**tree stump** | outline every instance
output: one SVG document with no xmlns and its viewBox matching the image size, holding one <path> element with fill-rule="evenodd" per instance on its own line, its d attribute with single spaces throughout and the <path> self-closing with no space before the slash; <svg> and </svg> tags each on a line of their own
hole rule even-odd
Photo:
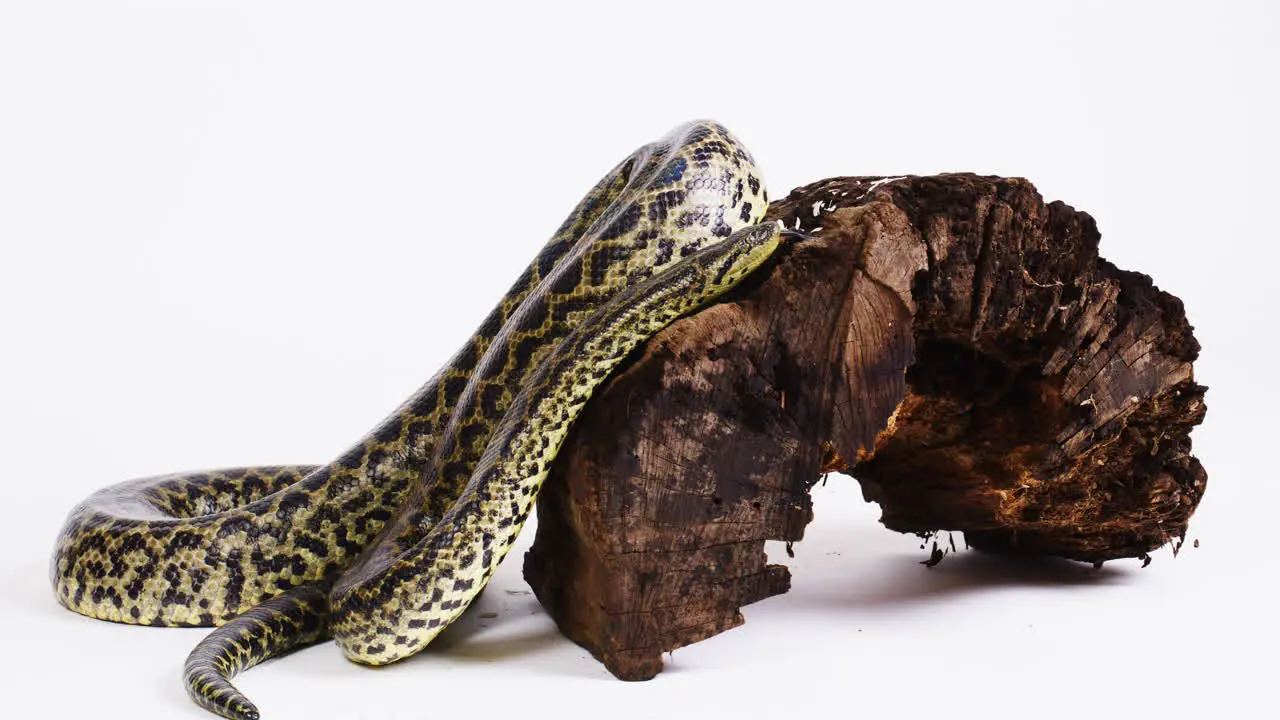
<svg viewBox="0 0 1280 720">
<path fill-rule="evenodd" d="M 968 544 L 982 550 L 1040 554 L 1094 562 L 1138 556 L 1181 538 L 1205 487 L 1206 473 L 1190 452 L 1189 432 L 1204 416 L 1203 388 L 1192 379 L 1198 347 L 1179 300 L 1157 289 L 1148 276 L 1120 270 L 1097 256 L 1098 233 L 1093 218 L 1060 202 L 1046 204 L 1027 180 L 955 174 L 930 177 L 829 179 L 798 189 L 772 207 L 769 216 L 814 238 L 794 245 L 758 280 L 727 301 L 683 319 L 656 336 L 590 403 L 571 434 L 538 501 L 539 530 L 524 565 L 526 579 L 565 635 L 589 650 L 619 679 L 646 680 L 662 670 L 661 654 L 742 624 L 741 606 L 787 591 L 791 579 L 786 566 L 766 564 L 765 540 L 798 541 L 813 514 L 808 491 L 826 471 L 850 472 L 868 500 L 880 503 L 886 527 L 923 536 L 945 530 L 963 532 Z"/>
</svg>

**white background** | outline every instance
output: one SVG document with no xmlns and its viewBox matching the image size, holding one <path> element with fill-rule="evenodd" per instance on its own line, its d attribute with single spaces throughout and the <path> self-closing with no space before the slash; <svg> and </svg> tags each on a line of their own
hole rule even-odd
<svg viewBox="0 0 1280 720">
<path fill-rule="evenodd" d="M 815 490 L 816 519 L 796 551 L 792 592 L 745 609 L 746 626 L 675 653 L 654 682 L 623 684 L 556 632 L 520 580 L 521 543 L 480 603 L 481 608 L 424 655 L 379 672 L 354 666 L 328 643 L 246 673 L 239 683 L 271 720 L 326 717 L 442 718 L 546 716 L 630 718 L 791 717 L 995 718 L 1256 717 L 1276 707 L 1275 421 L 1276 132 L 1277 16 L 1267 3 L 830 3 L 641 3 L 551 4 L 54 2 L 0 3 L 0 638 L 1 699 L 6 717 L 202 718 L 179 684 L 181 660 L 204 631 L 143 629 L 90 621 L 57 607 L 47 581 L 46 560 L 64 513 L 97 486 L 174 469 L 257 463 L 326 461 L 369 428 L 446 360 L 586 189 L 627 152 L 687 119 L 710 116 L 728 125 L 753 151 L 775 196 L 827 175 L 965 171 L 1030 177 L 1048 199 L 1062 199 L 1098 218 L 1104 256 L 1183 298 L 1204 350 L 1195 375 L 1210 387 L 1208 420 L 1193 436 L 1211 482 L 1183 553 L 1092 568 L 1069 563 L 1018 564 L 962 553 L 927 571 L 916 540 L 884 531 L 847 477 Z"/>
</svg>

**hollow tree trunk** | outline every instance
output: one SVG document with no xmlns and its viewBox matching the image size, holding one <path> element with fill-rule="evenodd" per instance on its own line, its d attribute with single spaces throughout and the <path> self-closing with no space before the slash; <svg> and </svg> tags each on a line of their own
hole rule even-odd
<svg viewBox="0 0 1280 720">
<path fill-rule="evenodd" d="M 524 564 L 527 581 L 566 635 L 591 651 L 620 679 L 648 679 L 662 670 L 661 654 L 742 624 L 741 606 L 788 590 L 789 571 L 765 561 L 765 540 L 799 541 L 812 512 L 808 491 L 824 472 L 848 471 L 861 481 L 865 498 L 880 503 L 886 527 L 903 532 L 961 531 L 970 545 L 984 550 L 1041 554 L 1091 561 L 1140 556 L 1168 542 L 1179 542 L 1205 487 L 1205 471 L 1190 453 L 1189 431 L 1204 418 L 1203 388 L 1193 381 L 1192 364 L 1199 350 L 1179 300 L 1155 288 L 1148 276 L 1119 270 L 1097 256 L 1098 233 L 1092 218 L 1060 202 L 1046 204 L 1027 181 L 959 174 L 929 177 L 829 179 L 799 189 L 771 208 L 770 217 L 814 237 L 793 246 L 764 277 L 729 300 L 675 323 L 656 338 L 587 405 L 538 501 L 539 531 Z"/>
</svg>

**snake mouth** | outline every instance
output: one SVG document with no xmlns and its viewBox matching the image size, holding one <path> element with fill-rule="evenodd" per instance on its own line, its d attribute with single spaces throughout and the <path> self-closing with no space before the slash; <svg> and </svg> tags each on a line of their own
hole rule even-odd
<svg viewBox="0 0 1280 720">
<path fill-rule="evenodd" d="M 816 236 L 807 234 L 796 230 L 788 229 L 783 228 L 780 232 L 780 237 L 785 241 L 792 243 L 797 243 L 815 240 Z"/>
</svg>

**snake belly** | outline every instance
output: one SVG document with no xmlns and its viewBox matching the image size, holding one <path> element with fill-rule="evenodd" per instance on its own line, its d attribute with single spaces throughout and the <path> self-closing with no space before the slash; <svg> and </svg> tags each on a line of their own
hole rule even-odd
<svg viewBox="0 0 1280 720">
<path fill-rule="evenodd" d="M 660 278 L 685 288 L 662 272 L 690 256 L 712 263 L 698 252 L 761 220 L 768 200 L 750 155 L 726 130 L 712 122 L 689 123 L 633 153 L 591 190 L 472 337 L 443 370 L 353 448 L 328 465 L 246 469 L 145 479 L 101 490 L 72 511 L 60 535 L 51 568 L 57 598 L 67 607 L 95 618 L 151 625 L 226 625 L 198 647 L 188 662 L 187 685 L 198 702 L 227 717 L 256 718 L 257 710 L 224 681 L 233 672 L 280 651 L 336 633 L 347 656 L 365 663 L 382 664 L 416 652 L 448 622 L 412 609 L 415 589 L 447 568 L 471 577 L 476 593 L 506 548 L 491 543 L 488 552 L 441 554 L 442 538 L 473 543 L 476 530 L 492 535 L 497 519 L 492 488 L 516 485 L 528 489 L 528 505 L 545 471 L 499 463 L 485 452 L 496 444 L 562 442 L 563 434 L 542 423 L 531 436 L 527 421 L 561 407 L 566 398 L 582 399 L 539 370 L 567 362 L 557 348 L 579 328 L 596 327 L 605 308 L 644 306 L 655 318 L 667 316 L 633 293 L 611 305 L 625 290 Z M 511 501 L 503 540 L 527 516 L 528 506 Z M 523 387 L 539 387 L 559 400 L 518 401 Z M 587 336 L 601 337 L 600 329 L 582 331 L 571 357 L 580 357 Z M 455 618 L 468 602 L 452 595 L 445 602 Z M 674 309 L 685 303 L 656 290 Z M 460 529 L 478 511 L 482 524 Z M 327 603 L 320 600 L 333 582 L 336 586 Z M 414 632 L 387 634 L 402 624 Z M 387 607 L 398 609 L 390 622 Z"/>
</svg>

